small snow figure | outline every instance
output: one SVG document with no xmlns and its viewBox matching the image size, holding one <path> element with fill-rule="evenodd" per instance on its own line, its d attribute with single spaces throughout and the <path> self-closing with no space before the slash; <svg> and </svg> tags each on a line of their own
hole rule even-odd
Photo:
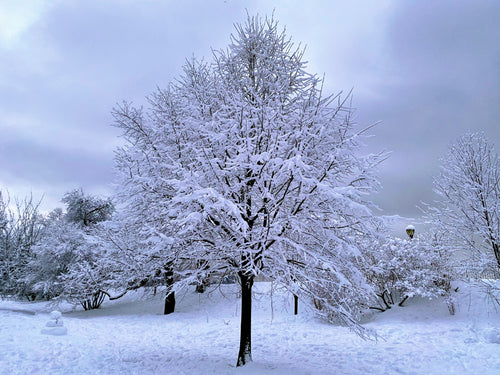
<svg viewBox="0 0 500 375">
<path fill-rule="evenodd" d="M 45 328 L 40 331 L 44 334 L 55 335 L 63 335 L 67 334 L 67 328 L 63 326 L 63 322 L 61 316 L 62 316 L 61 312 L 57 311 L 52 311 L 50 314 L 50 319 L 51 320 L 46 323 L 46 328 Z"/>
<path fill-rule="evenodd" d="M 415 231 L 415 227 L 411 224 L 406 227 L 406 232 L 409 237 L 411 238 L 409 239 L 413 239 L 413 238 Z"/>
</svg>

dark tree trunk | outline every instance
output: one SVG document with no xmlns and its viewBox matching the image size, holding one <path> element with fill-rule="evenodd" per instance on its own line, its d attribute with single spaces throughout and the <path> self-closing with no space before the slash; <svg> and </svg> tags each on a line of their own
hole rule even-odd
<svg viewBox="0 0 500 375">
<path fill-rule="evenodd" d="M 196 283 L 196 288 L 195 290 L 196 292 L 201 294 L 205 292 L 205 287 L 204 283 L 198 283 L 197 285 Z"/>
<path fill-rule="evenodd" d="M 165 300 L 164 311 L 164 315 L 166 315 L 174 312 L 175 308 L 175 292 L 174 291 L 167 293 Z"/>
<path fill-rule="evenodd" d="M 204 278 L 196 284 L 196 292 L 199 293 L 204 293 L 209 285 L 210 285 L 210 282 L 208 277 L 206 277 Z"/>
<path fill-rule="evenodd" d="M 399 302 L 398 306 L 402 307 L 404 303 L 404 302 L 410 297 L 406 296 Z"/>
<path fill-rule="evenodd" d="M 299 300 L 297 295 L 294 294 L 294 315 L 298 315 L 298 300 Z"/>
<path fill-rule="evenodd" d="M 196 285 L 196 292 L 199 293 L 204 293 L 206 289 L 210 284 L 210 273 L 207 272 L 205 275 L 200 276 Z M 196 268 L 201 270 L 208 271 L 209 267 L 208 262 L 198 260 L 196 263 Z"/>
<path fill-rule="evenodd" d="M 240 347 L 238 357 L 237 366 L 242 366 L 252 361 L 251 348 L 251 324 L 252 302 L 252 288 L 254 281 L 254 275 L 249 276 L 239 271 L 239 275 L 241 284 L 242 300 L 241 317 L 240 340 Z"/>
<path fill-rule="evenodd" d="M 106 293 L 100 290 L 92 294 L 92 296 L 80 302 L 85 311 L 86 310 L 98 309 L 100 307 L 104 300 L 106 295 Z"/>
<path fill-rule="evenodd" d="M 499 269 L 500 271 L 500 249 L 498 244 L 492 240 L 492 244 L 495 257 L 496 257 L 497 263 Z"/>
<path fill-rule="evenodd" d="M 165 300 L 164 311 L 164 315 L 166 315 L 174 312 L 175 308 L 175 291 L 171 290 L 174 283 L 173 272 L 172 268 L 171 268 L 169 263 L 165 267 L 166 271 L 164 275 L 167 287 L 167 294 Z"/>
</svg>

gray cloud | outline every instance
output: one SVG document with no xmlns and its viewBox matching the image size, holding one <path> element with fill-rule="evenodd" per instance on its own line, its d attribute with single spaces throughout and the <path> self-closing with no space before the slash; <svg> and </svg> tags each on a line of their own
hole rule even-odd
<svg viewBox="0 0 500 375">
<path fill-rule="evenodd" d="M 112 181 L 113 151 L 118 143 L 118 131 L 111 126 L 110 109 L 123 98 L 140 104 L 156 86 L 164 86 L 178 75 L 185 58 L 194 55 L 210 60 L 211 48 L 222 48 L 227 45 L 234 22 L 244 22 L 247 7 L 250 14 L 275 14 L 294 40 L 307 44 L 306 56 L 311 73 L 325 74 L 327 92 L 353 89 L 359 127 L 382 121 L 373 131 L 374 137 L 368 140 L 366 151 L 393 150 L 392 156 L 379 168 L 383 189 L 374 200 L 389 214 L 418 215 L 417 203 L 434 199 L 432 192 L 432 176 L 437 172 L 440 156 L 445 153 L 447 145 L 466 130 L 483 130 L 499 148 L 500 78 L 499 26 L 500 4 L 494 1 L 382 2 L 372 5 L 366 2 L 311 1 L 306 4 L 290 1 L 254 1 L 247 4 L 232 0 L 211 2 L 191 0 L 180 2 L 65 1 L 56 3 L 45 10 L 41 17 L 20 35 L 17 42 L 0 48 L 0 182 L 13 193 L 41 189 L 45 192 L 47 209 L 61 198 L 64 191 L 81 186 L 94 193 L 108 192 Z"/>
<path fill-rule="evenodd" d="M 498 122 L 500 111 L 500 50 L 499 46 L 500 28 L 497 21 L 500 14 L 500 7 L 498 2 L 442 1 L 438 2 L 398 2 L 391 18 L 384 48 L 387 53 L 385 83 L 378 85 L 378 96 L 359 101 L 363 122 L 369 118 L 382 120 L 382 124 L 374 129 L 375 136 L 369 143 L 372 149 L 381 146 L 393 150 L 393 155 L 382 168 L 382 181 L 384 189 L 377 201 L 389 212 L 409 215 L 418 214 L 414 207 L 421 201 L 430 202 L 435 198 L 432 192 L 432 176 L 438 172 L 439 159 L 446 151 L 448 145 L 466 131 L 471 130 L 484 131 L 498 147 L 500 143 L 500 129 Z"/>
<path fill-rule="evenodd" d="M 10 165 L 10 170 L 15 172 L 15 176 L 19 178 L 29 178 L 34 184 L 49 185 L 51 184 L 58 185 L 62 184 L 70 186 L 77 185 L 83 181 L 104 181 L 109 178 L 112 168 L 112 164 L 109 160 L 105 160 L 98 155 L 82 153 L 77 150 L 73 152 L 49 147 L 24 140 L 18 140 L 5 145 L 0 145 L 1 152 L 0 157 L 0 163 L 3 165 Z M 64 160 L 63 164 L 60 160 Z"/>
</svg>

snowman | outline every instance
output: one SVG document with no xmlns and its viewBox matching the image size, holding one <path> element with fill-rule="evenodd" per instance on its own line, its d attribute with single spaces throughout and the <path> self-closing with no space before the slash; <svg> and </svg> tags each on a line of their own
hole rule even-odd
<svg viewBox="0 0 500 375">
<path fill-rule="evenodd" d="M 61 312 L 57 311 L 52 311 L 50 314 L 50 320 L 46 323 L 46 327 L 41 330 L 42 334 L 55 335 L 63 335 L 67 334 L 67 328 L 63 326 L 63 322 L 61 316 L 62 316 Z"/>
</svg>

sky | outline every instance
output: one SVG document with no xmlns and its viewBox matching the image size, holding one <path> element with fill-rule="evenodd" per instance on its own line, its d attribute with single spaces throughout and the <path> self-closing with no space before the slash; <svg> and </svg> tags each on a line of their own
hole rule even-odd
<svg viewBox="0 0 500 375">
<path fill-rule="evenodd" d="M 377 122 L 360 153 L 391 151 L 391 156 L 379 168 L 381 190 L 373 198 L 383 215 L 420 216 L 421 202 L 432 203 L 437 197 L 433 192 L 433 177 L 438 173 L 440 161 L 450 144 L 467 131 L 481 131 L 500 150 L 500 2 L 495 0 L 401 1 L 290 0 L 284 1 L 202 0 L 165 1 L 157 0 L 0 0 L 0 190 L 14 198 L 22 198 L 30 194 L 42 200 L 41 209 L 46 212 L 64 205 L 59 201 L 66 192 L 80 187 L 90 194 L 111 196 L 114 188 L 114 151 L 120 143 L 119 131 L 112 126 L 111 109 L 123 100 L 146 105 L 145 97 L 177 77 L 186 58 L 197 57 L 210 61 L 212 50 L 228 46 L 235 23 L 244 23 L 247 14 L 274 15 L 294 42 L 305 46 L 309 72 L 325 77 L 325 93 L 353 92 L 356 127 L 361 129 Z"/>
</svg>

